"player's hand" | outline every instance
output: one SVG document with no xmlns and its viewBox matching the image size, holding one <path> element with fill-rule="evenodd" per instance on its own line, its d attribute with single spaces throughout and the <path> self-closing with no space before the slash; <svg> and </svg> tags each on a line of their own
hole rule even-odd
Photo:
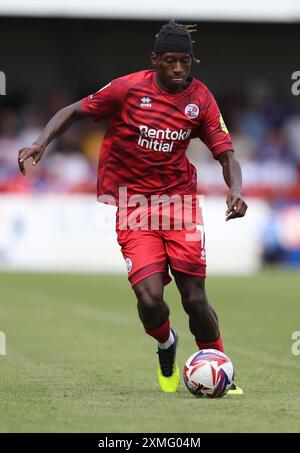
<svg viewBox="0 0 300 453">
<path fill-rule="evenodd" d="M 31 147 L 27 147 L 20 150 L 19 153 L 18 160 L 19 168 L 22 174 L 25 175 L 25 168 L 24 163 L 27 159 L 32 158 L 33 162 L 32 163 L 33 166 L 37 165 L 37 164 L 41 158 L 44 152 L 44 148 L 40 145 L 32 145 Z"/>
<path fill-rule="evenodd" d="M 243 217 L 246 213 L 248 207 L 243 198 L 243 196 L 240 191 L 230 190 L 227 195 L 227 206 L 228 208 L 225 215 L 226 215 L 226 221 L 236 218 L 241 217 Z"/>
</svg>

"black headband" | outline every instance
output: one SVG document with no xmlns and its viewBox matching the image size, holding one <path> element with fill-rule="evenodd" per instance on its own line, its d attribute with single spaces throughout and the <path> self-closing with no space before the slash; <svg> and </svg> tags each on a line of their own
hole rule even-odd
<svg viewBox="0 0 300 453">
<path fill-rule="evenodd" d="M 163 26 L 156 38 L 154 45 L 154 52 L 156 53 L 171 52 L 186 53 L 191 55 L 193 51 L 193 47 L 191 38 L 190 33 L 186 31 L 183 27 L 177 24 L 173 20 L 167 24 Z"/>
</svg>

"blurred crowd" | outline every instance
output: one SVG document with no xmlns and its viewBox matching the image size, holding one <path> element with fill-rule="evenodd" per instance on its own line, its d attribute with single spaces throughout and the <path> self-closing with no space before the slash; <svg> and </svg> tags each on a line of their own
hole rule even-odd
<svg viewBox="0 0 300 453">
<path fill-rule="evenodd" d="M 104 125 L 95 124 L 91 121 L 76 122 L 71 128 L 49 146 L 44 157 L 36 169 L 29 164 L 26 165 L 28 177 L 23 177 L 18 170 L 17 157 L 19 149 L 31 144 L 36 139 L 51 116 L 63 106 L 72 102 L 67 91 L 62 87 L 42 101 L 33 104 L 20 95 L 17 102 L 7 96 L 0 98 L 0 192 L 37 193 L 53 192 L 58 193 L 96 193 L 96 173 L 100 147 L 105 131 Z M 300 199 L 300 106 L 294 105 L 272 94 L 265 97 L 240 95 L 241 93 L 231 93 L 222 99 L 218 99 L 226 123 L 232 136 L 237 156 L 242 165 L 245 192 L 266 197 L 285 195 Z M 194 140 L 190 145 L 189 155 L 194 164 L 198 167 L 199 187 L 205 192 L 225 190 L 224 182 L 220 176 L 219 165 L 211 158 L 210 154 L 198 140 Z"/>
</svg>

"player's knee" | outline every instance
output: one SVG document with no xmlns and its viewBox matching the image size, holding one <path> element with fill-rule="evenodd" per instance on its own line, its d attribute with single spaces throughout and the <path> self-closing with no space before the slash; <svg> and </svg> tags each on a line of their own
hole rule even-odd
<svg viewBox="0 0 300 453">
<path fill-rule="evenodd" d="M 208 304 L 204 287 L 198 287 L 196 288 L 192 288 L 184 293 L 182 295 L 182 304 L 185 311 L 188 315 L 192 316 L 197 313 L 199 315 L 200 312 L 205 312 L 208 308 Z"/>
<path fill-rule="evenodd" d="M 162 302 L 162 295 L 161 291 L 151 287 L 147 285 L 140 285 L 136 288 L 135 289 L 135 293 L 138 300 L 138 303 L 143 306 L 144 309 L 153 310 L 157 309 L 161 304 Z"/>
<path fill-rule="evenodd" d="M 193 317 L 204 316 L 208 310 L 208 306 L 209 305 L 204 302 L 203 302 L 198 298 L 193 298 L 182 301 L 183 307 L 185 311 L 189 316 Z"/>
</svg>

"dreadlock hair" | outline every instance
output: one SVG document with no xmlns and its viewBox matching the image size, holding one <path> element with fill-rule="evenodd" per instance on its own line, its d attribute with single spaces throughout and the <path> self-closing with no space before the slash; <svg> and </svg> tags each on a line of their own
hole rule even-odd
<svg viewBox="0 0 300 453">
<path fill-rule="evenodd" d="M 158 54 L 165 52 L 174 52 L 187 53 L 191 55 L 192 61 L 198 64 L 201 61 L 193 55 L 193 42 L 191 38 L 191 33 L 197 32 L 197 25 L 195 24 L 185 25 L 176 23 L 175 20 L 171 20 L 162 27 L 158 34 L 155 35 L 154 52 Z"/>
</svg>

